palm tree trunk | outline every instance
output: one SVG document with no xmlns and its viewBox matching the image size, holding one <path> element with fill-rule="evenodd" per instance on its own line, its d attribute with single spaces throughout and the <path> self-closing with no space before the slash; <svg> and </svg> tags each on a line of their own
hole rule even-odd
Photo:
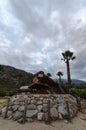
<svg viewBox="0 0 86 130">
<path fill-rule="evenodd" d="M 66 63 L 67 67 L 67 73 L 68 85 L 68 93 L 71 86 L 71 81 L 70 72 L 70 68 L 69 61 L 68 59 Z"/>
<path fill-rule="evenodd" d="M 61 76 L 59 74 L 59 84 L 61 84 Z"/>
</svg>

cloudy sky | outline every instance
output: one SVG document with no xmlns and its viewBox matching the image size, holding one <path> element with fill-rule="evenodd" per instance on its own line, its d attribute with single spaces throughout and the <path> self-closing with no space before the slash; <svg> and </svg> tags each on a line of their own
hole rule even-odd
<svg viewBox="0 0 86 130">
<path fill-rule="evenodd" d="M 65 62 L 61 61 L 62 55 L 60 54 L 66 50 L 70 50 L 73 51 L 76 57 L 76 59 L 70 63 L 71 65 L 71 74 L 73 79 L 81 79 L 86 81 L 86 27 L 86 0 L 0 0 L 0 64 L 10 65 L 17 68 L 22 69 L 26 71 L 34 73 L 42 69 L 45 73 L 50 72 L 54 77 L 58 71 L 62 71 L 64 75 L 63 77 L 66 78 L 66 67 Z"/>
</svg>

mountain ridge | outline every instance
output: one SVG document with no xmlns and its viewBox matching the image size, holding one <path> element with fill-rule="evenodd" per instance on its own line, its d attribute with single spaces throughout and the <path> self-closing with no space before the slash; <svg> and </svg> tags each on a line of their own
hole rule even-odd
<svg viewBox="0 0 86 130">
<path fill-rule="evenodd" d="M 30 84 L 31 80 L 31 79 L 33 75 L 32 73 L 29 73 L 23 70 L 18 69 L 14 67 L 6 65 L 0 65 L 0 87 L 18 87 L 18 88 L 22 85 Z"/>
<path fill-rule="evenodd" d="M 82 80 L 78 79 L 72 79 L 72 84 L 80 85 L 81 84 L 86 84 L 86 82 Z M 67 80 L 66 79 L 62 79 L 63 83 L 67 83 Z M 59 82 L 59 79 L 54 79 L 55 82 Z"/>
</svg>

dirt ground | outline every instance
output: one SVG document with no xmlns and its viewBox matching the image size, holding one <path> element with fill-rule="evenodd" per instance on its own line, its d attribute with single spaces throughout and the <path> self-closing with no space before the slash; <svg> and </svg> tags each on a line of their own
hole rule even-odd
<svg viewBox="0 0 86 130">
<path fill-rule="evenodd" d="M 0 117 L 0 130 L 86 130 L 86 112 L 85 114 L 80 112 L 79 112 L 77 116 L 74 118 L 73 118 L 71 123 L 66 121 L 67 120 L 62 121 L 58 121 L 54 122 L 49 125 L 48 125 L 43 122 L 34 122 L 30 123 L 20 124 L 14 121 L 10 120 L 4 119 Z"/>
</svg>

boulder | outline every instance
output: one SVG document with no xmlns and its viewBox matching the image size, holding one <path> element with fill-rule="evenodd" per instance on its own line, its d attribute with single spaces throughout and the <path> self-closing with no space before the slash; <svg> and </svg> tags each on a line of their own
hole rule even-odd
<svg viewBox="0 0 86 130">
<path fill-rule="evenodd" d="M 13 115 L 12 111 L 8 111 L 7 114 L 7 118 L 10 119 L 12 118 L 12 113 Z"/>
<path fill-rule="evenodd" d="M 19 111 L 16 111 L 13 115 L 13 119 L 16 120 L 20 119 L 21 118 L 23 114 Z"/>
<path fill-rule="evenodd" d="M 48 104 L 43 104 L 43 112 L 47 112 L 48 108 Z"/>
<path fill-rule="evenodd" d="M 3 107 L 1 111 L 1 113 L 5 113 L 6 109 L 6 107 Z"/>
<path fill-rule="evenodd" d="M 43 108 L 43 106 L 42 105 L 38 105 L 37 108 L 38 111 L 41 112 Z"/>
<path fill-rule="evenodd" d="M 24 111 L 25 107 L 26 106 L 21 106 L 17 109 L 20 111 Z"/>
<path fill-rule="evenodd" d="M 62 114 L 64 116 L 68 115 L 67 109 L 66 109 L 64 105 L 62 105 L 58 107 L 58 112 Z"/>
<path fill-rule="evenodd" d="M 43 104 L 43 103 L 40 99 L 37 103 L 37 105 L 39 105 Z"/>
<path fill-rule="evenodd" d="M 57 120 L 59 115 L 58 114 L 58 110 L 57 112 L 56 108 L 50 108 L 50 115 L 52 120 Z"/>
<path fill-rule="evenodd" d="M 44 113 L 43 112 L 39 112 L 37 115 L 37 120 L 41 121 L 44 120 Z"/>
<path fill-rule="evenodd" d="M 27 110 L 26 115 L 27 118 L 32 118 L 37 116 L 38 111 L 36 110 Z"/>
<path fill-rule="evenodd" d="M 19 105 L 13 105 L 12 108 L 13 112 L 17 111 L 19 107 Z"/>
<path fill-rule="evenodd" d="M 31 118 L 27 118 L 28 123 L 29 122 L 33 122 L 33 119 Z"/>
<path fill-rule="evenodd" d="M 30 106 L 29 104 L 27 108 L 30 110 L 34 110 L 38 107 L 36 105 L 32 104 L 30 104 Z"/>
</svg>

